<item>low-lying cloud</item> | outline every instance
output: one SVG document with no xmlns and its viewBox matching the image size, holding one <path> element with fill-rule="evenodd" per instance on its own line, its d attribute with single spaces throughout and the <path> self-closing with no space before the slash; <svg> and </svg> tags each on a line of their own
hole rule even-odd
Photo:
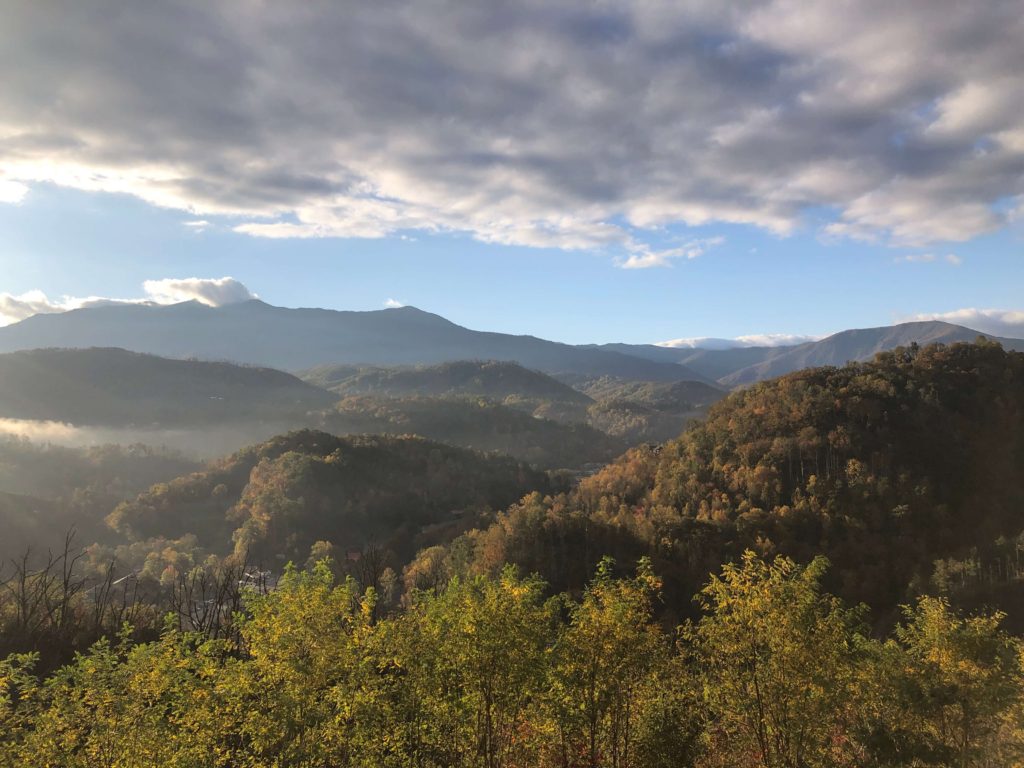
<svg viewBox="0 0 1024 768">
<path fill-rule="evenodd" d="M 131 195 L 201 217 L 228 216 L 226 224 L 255 237 L 381 237 L 411 232 L 464 231 L 485 242 L 608 252 L 622 267 L 663 266 L 686 254 L 656 253 L 664 227 L 743 223 L 786 235 L 825 211 L 834 212 L 822 233 L 909 246 L 967 239 L 1001 227 L 1024 206 L 1024 20 L 1020 1 L 892 0 L 654 0 L 472 3 L 391 2 L 290 4 L 178 0 L 121 5 L 60 1 L 8 4 L 0 34 L 6 65 L 0 84 L 0 198 L 16 202 L 34 182 Z"/>
<path fill-rule="evenodd" d="M 938 320 L 964 326 L 991 335 L 1012 338 L 1024 338 L 1024 310 L 984 309 L 968 308 L 941 313 L 921 313 L 905 319 L 909 320 L 920 321 Z"/>
<path fill-rule="evenodd" d="M 655 345 L 663 347 L 685 349 L 704 349 L 721 350 L 748 347 L 766 347 L 789 346 L 820 340 L 823 336 L 798 335 L 794 334 L 751 334 L 736 337 L 731 339 L 707 337 L 680 338 L 659 342 Z"/>
<path fill-rule="evenodd" d="M 0 293 L 0 326 L 5 326 L 37 314 L 52 314 L 76 309 L 114 304 L 171 304 L 194 300 L 213 307 L 242 302 L 257 298 L 243 283 L 231 277 L 216 278 L 195 278 L 148 280 L 143 283 L 144 297 L 123 299 L 92 296 L 88 297 L 75 297 L 67 296 L 51 299 L 43 291 L 35 290 L 16 295 L 9 293 Z"/>
</svg>

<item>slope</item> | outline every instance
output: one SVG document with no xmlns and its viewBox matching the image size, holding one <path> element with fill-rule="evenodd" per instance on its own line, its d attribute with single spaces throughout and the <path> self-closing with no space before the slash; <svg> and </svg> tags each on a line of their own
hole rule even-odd
<svg viewBox="0 0 1024 768">
<path fill-rule="evenodd" d="M 112 346 L 169 357 L 225 360 L 295 371 L 333 363 L 376 365 L 425 365 L 457 360 L 500 360 L 517 362 L 525 367 L 548 372 L 574 372 L 646 380 L 669 381 L 701 378 L 680 365 L 650 361 L 615 352 L 577 347 L 532 337 L 473 331 L 437 316 L 411 307 L 364 312 L 280 308 L 255 300 L 214 308 L 191 301 L 169 306 L 121 305 L 84 308 L 60 314 L 38 315 L 0 329 L 0 352 L 57 346 L 68 347 Z"/>
<path fill-rule="evenodd" d="M 329 406 L 337 397 L 281 371 L 228 364 L 168 359 L 111 348 L 85 349 L 41 349 L 0 355 L 0 417 L 65 421 L 80 425 L 205 425 L 246 420 L 268 420 L 300 415 L 310 410 Z"/>
</svg>

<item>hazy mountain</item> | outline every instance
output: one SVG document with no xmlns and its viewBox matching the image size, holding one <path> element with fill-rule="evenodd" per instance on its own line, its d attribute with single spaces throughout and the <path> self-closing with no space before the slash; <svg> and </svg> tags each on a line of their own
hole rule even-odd
<svg viewBox="0 0 1024 768">
<path fill-rule="evenodd" d="M 907 323 L 885 327 L 850 330 L 838 333 L 816 342 L 811 342 L 788 348 L 760 348 L 766 352 L 764 359 L 723 375 L 718 381 L 729 387 L 744 385 L 807 368 L 823 366 L 839 366 L 848 362 L 869 360 L 880 352 L 915 343 L 922 346 L 934 343 L 972 342 L 983 334 L 971 329 L 939 321 Z M 992 338 L 1008 350 L 1024 351 L 1024 339 Z M 725 353 L 707 353 L 712 354 L 733 354 L 745 350 L 730 350 Z"/>
<path fill-rule="evenodd" d="M 304 380 L 342 395 L 373 395 L 391 397 L 425 396 L 429 397 L 478 396 L 500 401 L 508 398 L 559 401 L 587 405 L 592 398 L 541 372 L 530 370 L 512 362 L 463 360 L 427 366 L 389 368 L 339 365 L 321 366 L 302 373 Z"/>
<path fill-rule="evenodd" d="M 512 360 L 526 367 L 547 372 L 574 372 L 641 380 L 666 381 L 697 379 L 701 376 L 681 366 L 644 359 L 612 351 L 571 346 L 533 337 L 474 331 L 455 324 L 439 316 L 410 307 L 363 312 L 280 308 L 254 300 L 215 308 L 191 301 L 168 306 L 128 305 L 90 307 L 59 314 L 37 315 L 0 330 L 0 352 L 49 347 L 116 347 L 169 357 L 228 360 L 295 371 L 325 364 L 342 363 L 391 366 L 433 364 L 457 360 Z"/>
<path fill-rule="evenodd" d="M 239 421 L 257 421 L 297 416 L 331 405 L 337 397 L 282 371 L 220 363 L 168 359 L 111 348 L 85 349 L 46 349 L 0 354 L 0 417 L 64 421 L 80 425 L 203 425 Z"/>
<path fill-rule="evenodd" d="M 579 418 L 558 421 L 533 416 L 531 411 L 508 406 L 480 397 L 383 397 L 371 395 L 352 395 L 341 400 L 336 406 L 317 415 L 314 425 L 334 434 L 411 434 L 457 446 L 484 452 L 500 452 L 545 469 L 578 468 L 589 463 L 601 463 L 612 459 L 627 447 L 626 443 L 587 425 L 588 413 L 586 406 L 579 408 Z M 680 430 L 676 429 L 671 436 L 677 436 Z"/>
<path fill-rule="evenodd" d="M 972 329 L 938 321 L 927 321 L 844 331 L 820 340 L 785 346 L 758 346 L 726 348 L 686 348 L 651 345 L 607 344 L 597 348 L 631 355 L 648 360 L 681 365 L 722 386 L 729 388 L 771 378 L 804 368 L 831 365 L 839 366 L 848 362 L 869 360 L 879 352 L 911 344 L 950 343 L 975 340 L 982 333 Z M 996 338 L 1007 349 L 1024 350 L 1024 340 Z"/>
</svg>

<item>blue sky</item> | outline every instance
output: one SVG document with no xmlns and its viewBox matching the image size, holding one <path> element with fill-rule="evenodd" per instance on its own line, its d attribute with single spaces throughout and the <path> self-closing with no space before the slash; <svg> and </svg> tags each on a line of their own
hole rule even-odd
<svg viewBox="0 0 1024 768">
<path fill-rule="evenodd" d="M 495 5 L 447 2 L 441 14 L 430 3 L 324 4 L 280 14 L 273 4 L 184 0 L 110 8 L 67 0 L 56 13 L 50 4 L 18 4 L 6 13 L 0 41 L 7 62 L 0 95 L 0 323 L 79 305 L 85 297 L 145 299 L 144 280 L 233 277 L 271 304 L 370 310 L 392 300 L 434 311 L 467 326 L 575 342 L 653 342 L 679 338 L 781 334 L 810 335 L 934 315 L 1003 335 L 1024 336 L 1024 19 L 1018 0 L 966 5 L 955 0 L 855 0 L 837 9 L 832 0 L 629 0 L 612 4 L 515 0 Z"/>
<path fill-rule="evenodd" d="M 409 234 L 378 239 L 261 239 L 233 232 L 228 222 L 197 230 L 184 224 L 197 219 L 186 213 L 154 207 L 129 196 L 78 192 L 38 184 L 19 204 L 0 206 L 4 290 L 17 294 L 38 288 L 49 295 L 139 297 L 144 279 L 234 276 L 267 302 L 280 305 L 366 310 L 380 309 L 389 298 L 414 305 L 473 328 L 534 335 L 575 343 L 614 341 L 651 342 L 680 337 L 731 337 L 757 333 L 820 334 L 847 328 L 885 325 L 918 313 L 941 313 L 964 307 L 1014 307 L 1024 295 L 1024 244 L 1019 231 L 1011 228 L 964 243 L 905 249 L 825 239 L 810 228 L 782 238 L 745 225 L 715 225 L 676 232 L 676 238 L 725 238 L 696 258 L 654 269 L 622 270 L 607 252 L 582 252 L 483 244 L 466 235 Z M 896 261 L 904 255 L 955 253 L 963 263 Z"/>
</svg>

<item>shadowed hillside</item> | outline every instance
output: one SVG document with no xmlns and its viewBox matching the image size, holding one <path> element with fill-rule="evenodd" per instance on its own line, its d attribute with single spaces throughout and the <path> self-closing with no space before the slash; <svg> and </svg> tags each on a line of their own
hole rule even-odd
<svg viewBox="0 0 1024 768">
<path fill-rule="evenodd" d="M 1024 355 L 986 343 L 898 350 L 880 355 L 875 361 L 799 372 L 737 392 L 713 407 L 706 421 L 663 447 L 634 449 L 565 496 L 545 499 L 537 495 L 500 517 L 493 527 L 470 536 L 478 568 L 487 569 L 507 560 L 543 574 L 560 588 L 578 588 L 594 565 L 595 552 L 610 553 L 624 560 L 650 555 L 676 596 L 668 601 L 685 613 L 687 596 L 720 564 L 750 548 L 766 556 L 781 553 L 805 560 L 823 552 L 833 560 L 832 586 L 845 596 L 890 612 L 922 589 L 957 589 L 964 600 L 975 587 L 1001 583 L 1006 589 L 987 590 L 988 600 L 1008 599 L 1024 571 L 1017 570 L 1019 537 L 1024 531 Z"/>
<path fill-rule="evenodd" d="M 304 560 L 314 543 L 323 539 L 344 550 L 375 544 L 408 557 L 415 539 L 427 525 L 457 525 L 461 516 L 505 507 L 532 489 L 550 487 L 547 476 L 507 457 L 489 457 L 417 438 L 369 437 L 343 438 L 312 430 L 294 432 L 248 448 L 203 470 L 157 486 L 115 509 L 108 524 L 134 541 L 158 537 L 172 540 L 194 533 L 202 546 L 217 552 L 233 549 L 255 561 L 282 563 L 287 560 Z"/>
<path fill-rule="evenodd" d="M 270 421 L 300 416 L 311 410 L 327 407 L 336 399 L 333 395 L 280 371 L 218 363 L 168 359 L 116 349 L 39 349 L 0 355 L 0 417 L 63 421 L 81 425 L 111 425 L 206 426 L 213 423 Z"/>
</svg>

